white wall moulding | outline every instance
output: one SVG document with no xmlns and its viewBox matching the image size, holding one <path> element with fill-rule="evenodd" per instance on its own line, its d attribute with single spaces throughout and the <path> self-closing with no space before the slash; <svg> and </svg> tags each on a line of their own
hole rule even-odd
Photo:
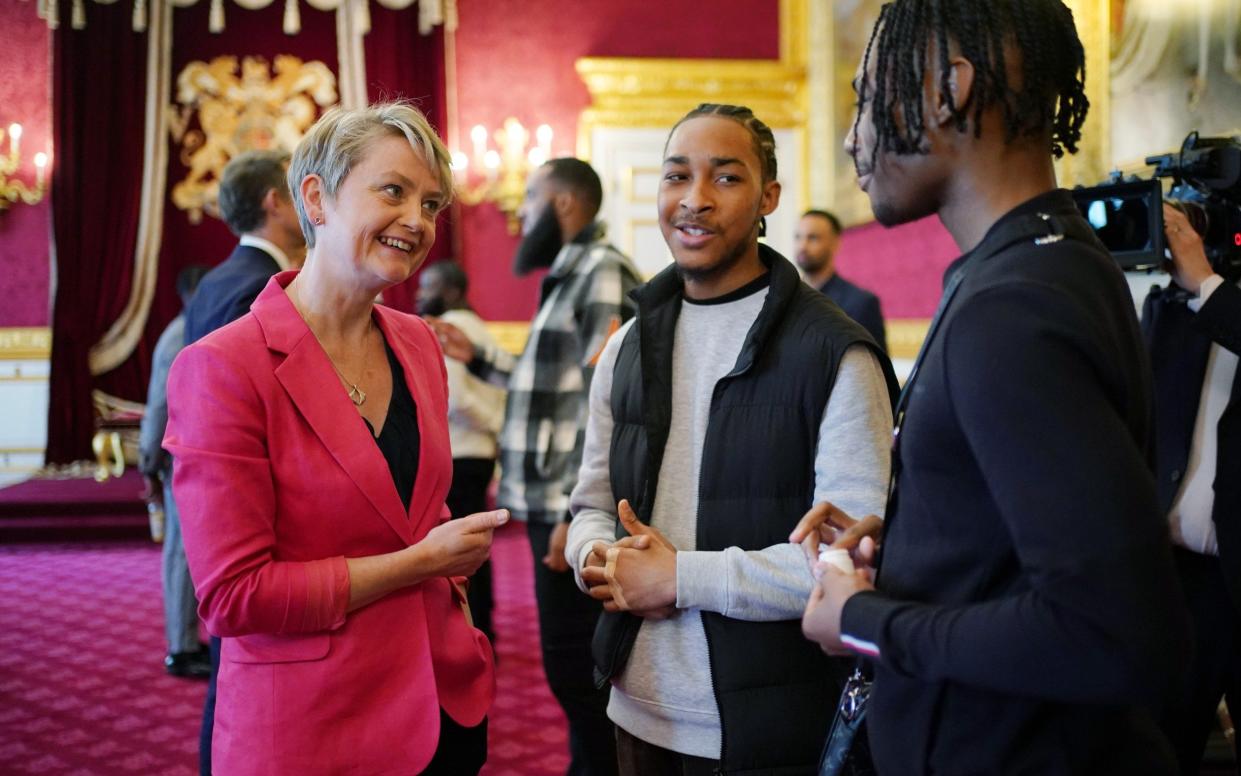
<svg viewBox="0 0 1241 776">
<path fill-rule="evenodd" d="M 0 328 L 0 486 L 29 477 L 42 467 L 45 459 L 49 388 L 51 331 L 42 327 Z"/>
</svg>

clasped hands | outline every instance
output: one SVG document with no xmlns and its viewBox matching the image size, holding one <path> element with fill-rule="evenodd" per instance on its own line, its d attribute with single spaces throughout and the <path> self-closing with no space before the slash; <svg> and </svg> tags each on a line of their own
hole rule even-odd
<svg viewBox="0 0 1241 776">
<path fill-rule="evenodd" d="M 595 541 L 580 573 L 591 597 L 602 602 L 605 610 L 610 612 L 625 611 L 644 618 L 666 619 L 676 612 L 676 547 L 658 530 L 640 522 L 626 499 L 618 503 L 619 520 L 629 535 L 611 543 Z"/>
<path fill-rule="evenodd" d="M 871 514 L 857 521 L 832 504 L 825 502 L 815 506 L 803 516 L 790 536 L 790 542 L 801 545 L 812 574 L 816 580 L 802 617 L 803 635 L 815 642 L 829 655 L 846 655 L 850 653 L 840 640 L 843 608 L 850 597 L 861 591 L 874 589 L 873 578 L 877 544 L 883 524 L 879 517 Z M 850 575 L 828 563 L 820 562 L 818 556 L 821 543 L 826 543 L 833 549 L 848 549 L 857 570 Z"/>
</svg>

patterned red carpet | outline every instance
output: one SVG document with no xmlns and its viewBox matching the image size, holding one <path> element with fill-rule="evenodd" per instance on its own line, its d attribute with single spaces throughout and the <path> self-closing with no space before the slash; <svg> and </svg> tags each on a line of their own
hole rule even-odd
<svg viewBox="0 0 1241 776">
<path fill-rule="evenodd" d="M 171 678 L 162 669 L 163 644 L 157 546 L 139 542 L 0 545 L 0 773 L 96 776 L 119 774 L 196 774 L 197 732 L 205 683 Z M 511 526 L 497 537 L 494 555 L 499 662 L 499 696 L 490 723 L 490 760 L 483 774 L 525 776 L 564 774 L 568 763 L 563 716 L 547 690 L 540 661 L 529 552 L 523 526 Z"/>
</svg>

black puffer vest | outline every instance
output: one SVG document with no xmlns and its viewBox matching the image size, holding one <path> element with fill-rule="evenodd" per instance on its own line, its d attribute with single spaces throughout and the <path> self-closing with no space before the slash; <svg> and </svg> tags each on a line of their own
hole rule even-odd
<svg viewBox="0 0 1241 776">
<path fill-rule="evenodd" d="M 812 503 L 819 428 L 841 358 L 848 347 L 861 342 L 872 348 L 884 367 L 892 397 L 897 387 L 889 362 L 866 332 L 819 292 L 803 283 L 789 261 L 762 245 L 759 254 L 771 270 L 770 289 L 762 310 L 748 333 L 734 369 L 717 383 L 712 398 L 701 467 L 696 550 L 717 551 L 733 546 L 756 551 L 783 542 Z M 746 622 L 703 611 L 713 685 L 722 723 L 722 772 L 733 774 L 788 774 L 812 772 L 827 733 L 839 688 L 836 671 L 817 646 L 802 637 L 799 621 Z M 618 352 L 611 398 L 614 429 L 610 447 L 610 478 L 615 499 L 628 499 L 641 520 L 649 524 L 672 414 L 672 358 L 675 327 L 682 302 L 682 281 L 671 267 L 632 293 L 640 311 Z M 621 673 L 643 620 L 630 614 L 603 614 L 592 645 L 600 684 Z M 617 537 L 626 535 L 618 522 Z"/>
</svg>

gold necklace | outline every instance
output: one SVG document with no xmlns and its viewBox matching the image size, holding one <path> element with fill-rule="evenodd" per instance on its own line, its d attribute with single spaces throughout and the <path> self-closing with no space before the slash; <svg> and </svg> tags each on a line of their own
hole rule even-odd
<svg viewBox="0 0 1241 776">
<path fill-rule="evenodd" d="M 367 394 L 360 388 L 358 384 L 350 381 L 346 378 L 329 354 L 329 361 L 340 378 L 348 388 L 348 397 L 357 407 L 361 407 L 366 400 Z M 366 340 L 364 338 L 364 357 L 362 367 L 362 380 L 365 376 L 366 367 L 369 355 L 369 348 L 365 345 Z M 367 334 L 369 338 L 369 328 Z"/>
<path fill-rule="evenodd" d="M 333 368 L 343 382 L 349 389 L 347 394 L 349 399 L 358 407 L 362 406 L 366 400 L 367 396 L 366 392 L 361 389 L 358 384 L 348 380 L 324 347 L 324 352 Z M 314 334 L 314 330 L 305 314 L 300 308 L 300 293 L 296 287 L 290 287 L 290 301 Z M 364 379 L 369 356 L 369 349 L 365 346 L 372 328 L 368 327 L 364 340 L 364 355 L 362 367 L 362 377 Z"/>
</svg>

